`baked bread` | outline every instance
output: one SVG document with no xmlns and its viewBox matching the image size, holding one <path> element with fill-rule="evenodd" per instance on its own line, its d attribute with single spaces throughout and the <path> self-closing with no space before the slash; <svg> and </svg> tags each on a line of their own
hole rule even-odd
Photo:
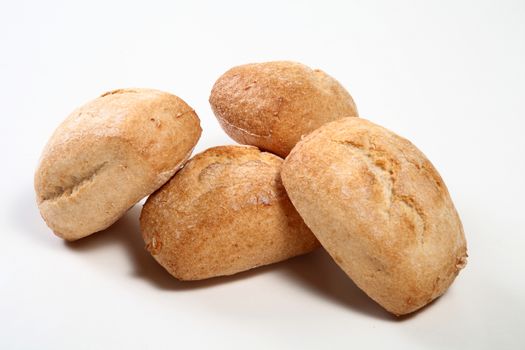
<svg viewBox="0 0 525 350">
<path fill-rule="evenodd" d="M 410 142 L 386 129 L 361 118 L 346 118 L 326 124 L 310 134 L 297 144 L 283 164 L 282 180 L 293 204 L 323 246 L 353 281 L 373 299 L 389 311 L 397 315 L 413 312 L 443 294 L 466 263 L 466 243 L 461 222 L 443 180 L 428 159 Z"/>
<path fill-rule="evenodd" d="M 178 97 L 161 91 L 145 89 L 123 89 L 109 92 L 75 110 L 56 130 L 43 151 L 35 176 L 35 189 L 40 212 L 49 227 L 59 236 L 67 240 L 75 240 L 107 228 L 126 212 L 133 205 L 168 181 L 188 158 L 200 136 L 201 130 L 198 118 L 193 109 Z"/>
<path fill-rule="evenodd" d="M 281 159 L 273 154 L 262 152 L 255 147 L 239 146 L 221 146 L 208 149 L 189 160 L 181 171 L 160 189 L 149 197 L 143 208 L 140 220 L 142 233 L 147 249 L 168 272 L 179 280 L 197 280 L 224 275 L 230 275 L 259 266 L 273 263 L 309 252 L 318 247 L 318 243 L 290 202 L 280 180 Z"/>
<path fill-rule="evenodd" d="M 300 63 L 285 61 L 278 61 L 243 65 L 232 68 L 220 77 L 213 87 L 209 101 L 213 110 L 225 132 L 233 139 L 239 143 L 253 145 L 276 154 L 284 158 L 303 135 L 307 134 L 319 127 L 324 123 L 345 117 L 358 116 L 357 109 L 351 96 L 337 81 L 319 69 L 313 70 Z"/>
</svg>

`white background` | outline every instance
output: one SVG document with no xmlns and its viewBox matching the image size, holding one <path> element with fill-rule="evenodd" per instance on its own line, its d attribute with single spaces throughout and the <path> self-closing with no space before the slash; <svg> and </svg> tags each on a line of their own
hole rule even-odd
<svg viewBox="0 0 525 350">
<path fill-rule="evenodd" d="M 302 2 L 264 1 L 259 3 L 218 1 L 112 2 L 2 1 L 0 8 L 1 184 L 0 261 L 0 349 L 124 349 L 205 348 L 276 349 L 280 348 L 525 349 L 525 185 L 525 1 L 339 1 Z M 42 148 L 56 126 L 76 107 L 106 91 L 126 87 L 152 87 L 176 93 L 198 111 L 204 131 L 196 151 L 233 142 L 222 132 L 206 101 L 214 81 L 230 67 L 244 63 L 288 58 L 322 69 L 338 79 L 353 95 L 361 115 L 410 139 L 432 160 L 447 184 L 464 224 L 470 256 L 468 263 L 446 295 L 413 316 L 395 320 L 357 289 L 323 251 L 232 277 L 192 283 L 180 283 L 169 276 L 144 250 L 137 223 L 141 205 L 136 206 L 110 229 L 69 245 L 54 236 L 42 221 L 35 205 L 32 178 Z"/>
</svg>

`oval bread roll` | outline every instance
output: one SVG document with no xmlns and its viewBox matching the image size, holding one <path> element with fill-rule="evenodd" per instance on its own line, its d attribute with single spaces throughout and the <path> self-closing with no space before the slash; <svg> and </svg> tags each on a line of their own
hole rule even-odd
<svg viewBox="0 0 525 350">
<path fill-rule="evenodd" d="M 35 175 L 35 187 L 39 209 L 48 226 L 59 236 L 67 240 L 75 240 L 107 228 L 126 212 L 130 207 L 165 183 L 189 157 L 200 136 L 201 130 L 198 118 L 193 109 L 178 97 L 161 91 L 145 89 L 124 89 L 109 92 L 77 109 L 57 128 L 44 150 Z"/>
<path fill-rule="evenodd" d="M 273 154 L 259 151 L 256 147 L 234 146 L 213 147 L 195 156 L 165 185 L 149 197 L 142 211 L 140 220 L 143 237 L 150 254 L 171 274 L 179 280 L 198 280 L 217 276 L 233 274 L 259 266 L 276 262 L 309 252 L 317 247 L 318 243 L 290 202 L 280 180 L 281 159 Z"/>
<path fill-rule="evenodd" d="M 295 207 L 327 251 L 352 280 L 373 299 L 389 311 L 397 315 L 413 312 L 444 293 L 466 262 L 466 243 L 461 222 L 443 180 L 428 159 L 410 142 L 380 126 L 359 118 L 345 118 L 325 125 L 304 138 L 292 151 L 283 166 L 282 177 L 284 185 Z"/>
<path fill-rule="evenodd" d="M 347 91 L 334 79 L 319 69 L 313 70 L 303 64 L 285 61 L 241 65 L 233 68 L 219 78 L 213 87 L 209 101 L 213 110 L 225 132 L 233 139 L 239 143 L 253 145 L 276 154 L 284 158 L 303 135 L 307 134 L 329 121 L 358 115 L 353 99 Z"/>
</svg>

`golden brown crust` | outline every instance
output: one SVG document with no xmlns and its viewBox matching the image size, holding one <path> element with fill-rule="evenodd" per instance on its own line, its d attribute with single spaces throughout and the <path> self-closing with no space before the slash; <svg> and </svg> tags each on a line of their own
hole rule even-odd
<svg viewBox="0 0 525 350">
<path fill-rule="evenodd" d="M 320 70 L 313 70 L 300 63 L 285 61 L 278 61 L 243 65 L 232 68 L 221 76 L 214 85 L 210 97 L 210 104 L 222 127 L 229 136 L 239 143 L 253 145 L 283 157 L 287 155 L 300 138 L 327 122 L 346 117 L 357 116 L 357 109 L 351 96 L 336 80 Z"/>
<path fill-rule="evenodd" d="M 319 244 L 293 207 L 287 196 L 280 179 L 281 158 L 253 147 L 239 146 L 221 146 L 212 148 L 193 157 L 169 182 L 148 198 L 141 215 L 141 229 L 147 248 L 158 262 L 175 277 L 182 280 L 196 280 L 223 275 L 229 275 L 263 265 L 269 264 L 312 251 Z"/>
<path fill-rule="evenodd" d="M 146 89 L 124 89 L 109 92 L 75 110 L 56 130 L 44 150 L 35 177 L 37 200 L 42 216 L 50 228 L 59 236 L 68 240 L 74 240 L 106 228 L 115 221 L 130 207 L 142 198 L 155 190 L 168 180 L 188 158 L 201 133 L 198 117 L 192 109 L 178 97 L 161 91 Z"/>
<path fill-rule="evenodd" d="M 389 311 L 397 315 L 413 312 L 444 293 L 466 262 L 466 243 L 461 222 L 445 185 L 430 161 L 410 142 L 386 129 L 360 118 L 345 118 L 325 125 L 304 138 L 292 151 L 283 165 L 282 178 L 287 192 L 298 211 L 319 240 L 343 270 L 372 298 Z"/>
</svg>

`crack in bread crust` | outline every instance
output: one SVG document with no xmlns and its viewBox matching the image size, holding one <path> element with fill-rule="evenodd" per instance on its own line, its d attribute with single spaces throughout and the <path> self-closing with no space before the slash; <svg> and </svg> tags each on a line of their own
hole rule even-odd
<svg viewBox="0 0 525 350">
<path fill-rule="evenodd" d="M 101 97 L 103 97 L 116 94 L 133 93 L 137 93 L 138 91 L 134 89 L 115 89 L 117 90 L 112 90 L 105 93 L 100 96 Z"/>
<path fill-rule="evenodd" d="M 418 237 L 418 241 L 422 246 L 424 243 L 425 234 L 428 228 L 426 217 L 426 215 L 421 207 L 415 200 L 414 196 L 408 195 L 401 195 L 395 194 L 395 199 L 398 200 L 409 208 L 415 215 L 419 220 L 419 224 L 417 224 L 421 226 L 423 231 L 414 229 Z"/>
<path fill-rule="evenodd" d="M 396 176 L 399 169 L 399 163 L 393 158 L 388 156 L 387 152 L 379 149 L 373 142 L 369 141 L 368 146 L 352 140 L 331 140 L 334 142 L 352 149 L 355 153 L 360 155 L 362 160 L 366 163 L 372 174 L 377 178 L 382 179 L 379 182 L 383 184 L 385 191 L 385 197 L 387 200 L 387 213 L 390 218 L 392 208 L 396 201 L 403 203 L 414 215 L 417 219 L 416 226 L 421 226 L 419 231 L 415 226 L 414 230 L 416 233 L 418 241 L 421 245 L 424 244 L 424 238 L 428 228 L 425 212 L 412 195 L 399 194 L 396 190 Z M 426 168 L 414 163 L 404 156 L 406 161 L 416 166 L 420 170 L 430 171 Z M 433 181 L 439 185 L 439 182 L 432 176 Z"/>
<path fill-rule="evenodd" d="M 42 197 L 42 202 L 49 201 L 55 201 L 65 196 L 70 196 L 75 192 L 82 186 L 88 183 L 93 181 L 103 170 L 107 166 L 108 162 L 106 161 L 97 166 L 87 175 L 75 181 L 72 185 L 65 187 L 56 186 L 55 191 L 47 194 Z"/>
<path fill-rule="evenodd" d="M 272 129 L 270 129 L 267 133 L 263 134 L 258 134 L 254 132 L 252 132 L 246 129 L 239 126 L 235 125 L 230 122 L 225 118 L 221 117 L 218 117 L 219 123 L 223 123 L 227 128 L 231 128 L 242 133 L 248 134 L 246 135 L 257 138 L 262 138 L 266 139 L 272 137 Z"/>
</svg>

